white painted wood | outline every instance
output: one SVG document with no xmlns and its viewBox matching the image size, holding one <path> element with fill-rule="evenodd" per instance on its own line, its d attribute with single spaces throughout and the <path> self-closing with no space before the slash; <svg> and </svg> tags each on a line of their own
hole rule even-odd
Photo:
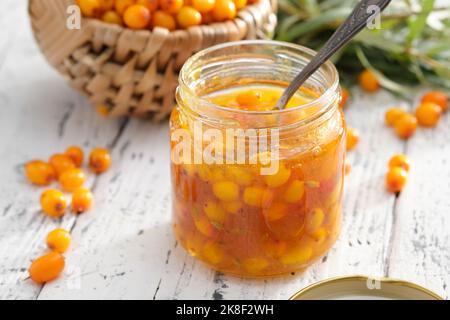
<svg viewBox="0 0 450 320">
<path fill-rule="evenodd" d="M 419 130 L 415 137 L 406 143 L 397 139 L 392 131 L 383 124 L 384 110 L 398 102 L 386 92 L 373 95 L 362 94 L 356 90 L 351 104 L 346 111 L 348 125 L 360 129 L 362 142 L 349 156 L 354 168 L 346 180 L 343 229 L 340 239 L 327 256 L 304 273 L 266 280 L 245 280 L 216 273 L 187 255 L 174 239 L 171 230 L 168 135 L 167 122 L 159 125 L 136 119 L 125 122 L 102 118 L 47 65 L 34 44 L 27 22 L 25 1 L 4 0 L 9 8 L 8 15 L 0 11 L 0 282 L 0 299 L 184 299 L 285 299 L 306 285 L 335 275 L 364 274 L 374 276 L 393 276 L 420 283 L 447 297 L 450 291 L 449 212 L 450 205 L 448 155 L 449 115 L 436 130 Z M 94 188 L 95 206 L 89 213 L 76 217 L 68 213 L 60 222 L 43 217 L 39 210 L 38 201 L 40 190 L 26 183 L 20 168 L 25 161 L 35 158 L 45 158 L 57 150 L 62 150 L 70 144 L 78 144 L 88 148 L 96 145 L 111 147 L 114 163 L 110 171 L 88 182 Z M 30 261 L 45 251 L 44 240 L 47 232 L 58 225 L 72 229 L 73 245 L 67 254 L 67 269 L 59 279 L 44 286 L 38 286 L 25 279 Z M 413 164 L 409 184 L 398 200 L 384 190 L 384 176 L 388 159 L 392 154 L 407 150 Z M 16 33 L 9 33 L 13 20 Z"/>
</svg>

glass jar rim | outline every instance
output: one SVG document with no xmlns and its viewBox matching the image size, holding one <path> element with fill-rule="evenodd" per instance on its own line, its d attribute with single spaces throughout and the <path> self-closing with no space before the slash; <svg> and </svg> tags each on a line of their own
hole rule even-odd
<svg viewBox="0 0 450 320">
<path fill-rule="evenodd" d="M 308 102 L 292 108 L 277 109 L 262 111 L 256 111 L 232 108 L 222 106 L 218 105 L 203 97 L 199 96 L 197 97 L 204 105 L 222 111 L 255 116 L 261 115 L 262 116 L 266 115 L 283 114 L 293 112 L 319 104 L 326 105 L 332 100 L 339 86 L 339 77 L 337 69 L 329 59 L 320 67 L 318 71 L 325 67 L 330 70 L 329 75 L 331 78 L 331 83 L 319 97 Z M 196 94 L 189 85 L 187 77 L 189 76 L 188 69 L 194 62 L 207 55 L 214 52 L 231 47 L 246 45 L 277 46 L 295 50 L 301 53 L 305 53 L 311 56 L 315 56 L 317 52 L 304 46 L 283 41 L 269 40 L 243 40 L 239 41 L 227 42 L 221 44 L 212 46 L 198 52 L 191 56 L 185 63 L 181 69 L 179 75 L 179 84 L 177 91 L 182 87 L 190 95 L 194 96 Z"/>
</svg>

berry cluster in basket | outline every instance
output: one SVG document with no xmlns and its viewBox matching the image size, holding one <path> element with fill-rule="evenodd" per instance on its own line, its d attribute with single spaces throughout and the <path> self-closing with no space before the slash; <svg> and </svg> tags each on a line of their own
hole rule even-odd
<svg viewBox="0 0 450 320">
<path fill-rule="evenodd" d="M 161 27 L 172 31 L 176 29 L 186 29 L 193 26 L 204 24 L 209 24 L 215 22 L 221 22 L 235 18 L 238 10 L 243 8 L 248 4 L 256 3 L 259 0 L 76 0 L 77 3 L 82 13 L 85 17 L 101 19 L 102 21 L 119 25 L 138 30 L 145 29 L 151 29 L 155 27 Z"/>
</svg>

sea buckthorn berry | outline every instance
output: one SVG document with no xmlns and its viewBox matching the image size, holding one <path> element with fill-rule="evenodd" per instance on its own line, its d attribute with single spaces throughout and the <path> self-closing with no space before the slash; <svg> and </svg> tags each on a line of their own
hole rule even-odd
<svg viewBox="0 0 450 320">
<path fill-rule="evenodd" d="M 75 163 L 73 162 L 71 158 L 66 155 L 62 154 L 56 154 L 51 156 L 49 160 L 49 164 L 52 166 L 55 171 L 57 177 L 58 177 L 64 172 L 68 170 L 76 167 Z"/>
<path fill-rule="evenodd" d="M 210 11 L 214 8 L 215 2 L 217 0 L 193 0 L 192 3 L 193 7 L 201 13 L 206 13 Z"/>
<path fill-rule="evenodd" d="M 315 208 L 311 213 L 307 220 L 306 225 L 307 229 L 312 232 L 319 228 L 323 223 L 325 216 L 325 215 L 322 209 L 318 208 Z"/>
<path fill-rule="evenodd" d="M 232 180 L 238 184 L 244 186 L 246 186 L 251 185 L 253 180 L 254 180 L 254 176 L 249 171 L 244 169 L 244 168 L 237 166 L 236 166 L 231 165 L 226 167 L 225 171 L 225 175 L 228 179 Z"/>
<path fill-rule="evenodd" d="M 236 15 L 236 7 L 233 1 L 231 0 L 216 0 L 215 5 L 212 11 L 211 10 L 212 14 L 214 20 L 218 22 L 228 20 L 234 19 Z"/>
<path fill-rule="evenodd" d="M 248 273 L 253 274 L 259 274 L 263 271 L 268 267 L 269 263 L 266 259 L 258 257 L 253 257 L 255 258 L 248 258 L 244 260 L 243 260 L 242 264 L 244 268 Z"/>
<path fill-rule="evenodd" d="M 174 14 L 178 13 L 183 6 L 184 3 L 183 0 L 159 0 L 159 5 L 162 10 L 168 13 L 173 14 Z"/>
<path fill-rule="evenodd" d="M 394 127 L 395 131 L 400 138 L 407 139 L 411 137 L 415 132 L 417 128 L 417 121 L 416 117 L 412 115 L 407 113 L 402 116 L 395 122 Z"/>
<path fill-rule="evenodd" d="M 101 9 L 104 11 L 112 10 L 114 9 L 115 1 L 116 0 L 99 0 L 100 2 Z"/>
<path fill-rule="evenodd" d="M 386 176 L 386 184 L 388 191 L 395 193 L 402 191 L 407 182 L 408 176 L 408 174 L 406 170 L 400 167 L 393 167 L 395 168 L 390 168 Z"/>
<path fill-rule="evenodd" d="M 150 10 L 146 7 L 142 5 L 132 5 L 126 9 L 123 18 L 124 22 L 126 26 L 132 29 L 142 29 L 146 28 L 149 24 L 151 19 L 151 14 Z"/>
<path fill-rule="evenodd" d="M 257 207 L 261 207 L 262 205 L 262 201 L 264 193 L 264 189 L 257 187 L 248 187 L 244 189 L 243 199 L 244 201 L 247 205 Z"/>
<path fill-rule="evenodd" d="M 323 243 L 326 239 L 328 235 L 328 233 L 327 229 L 323 228 L 319 228 L 310 234 L 310 236 L 314 239 L 315 243 L 319 245 Z"/>
<path fill-rule="evenodd" d="M 142 5 L 148 8 L 151 12 L 155 12 L 158 8 L 158 0 L 137 0 L 137 4 Z"/>
<path fill-rule="evenodd" d="M 165 12 L 161 10 L 157 10 L 153 15 L 153 19 L 152 21 L 153 27 L 160 27 L 168 29 L 170 31 L 172 31 L 176 29 L 176 22 L 174 17 L 168 13 Z"/>
<path fill-rule="evenodd" d="M 65 266 L 65 259 L 60 253 L 56 252 L 51 252 L 33 261 L 29 269 L 29 274 L 31 279 L 38 284 L 42 284 L 48 282 L 57 278 L 63 270 Z"/>
<path fill-rule="evenodd" d="M 55 251 L 59 253 L 63 253 L 66 252 L 71 242 L 71 238 L 70 234 L 67 230 L 60 228 L 59 228 L 52 231 L 47 235 L 46 242 L 48 247 L 53 251 Z"/>
<path fill-rule="evenodd" d="M 247 0 L 233 0 L 234 4 L 235 4 L 236 10 L 239 10 L 243 8 L 247 5 Z"/>
<path fill-rule="evenodd" d="M 272 203 L 269 207 L 264 209 L 264 213 L 268 221 L 275 221 L 280 219 L 284 217 L 288 212 L 288 208 L 286 204 L 279 202 L 275 202 L 277 203 Z"/>
<path fill-rule="evenodd" d="M 313 251 L 311 247 L 310 246 L 302 245 L 304 246 L 299 246 L 291 250 L 280 258 L 281 262 L 286 265 L 301 264 L 305 264 L 312 257 Z"/>
<path fill-rule="evenodd" d="M 77 213 L 82 213 L 87 211 L 92 207 L 93 199 L 93 195 L 91 191 L 89 189 L 85 188 L 77 188 L 72 194 L 72 202 L 71 204 L 72 212 Z"/>
<path fill-rule="evenodd" d="M 86 176 L 85 174 L 81 169 L 77 168 L 67 170 L 60 175 L 59 180 L 60 185 L 64 191 L 68 192 L 72 192 L 79 188 L 84 184 L 86 180 Z"/>
<path fill-rule="evenodd" d="M 345 175 L 346 175 L 350 174 L 352 167 L 348 160 L 346 158 L 345 163 Z"/>
<path fill-rule="evenodd" d="M 205 204 L 204 211 L 205 213 L 208 218 L 213 222 L 220 223 L 218 224 L 222 224 L 224 223 L 226 219 L 226 215 L 225 211 L 218 203 L 210 201 L 209 201 Z"/>
<path fill-rule="evenodd" d="M 187 6 L 186 7 L 182 7 L 178 13 L 177 14 L 177 22 L 180 27 L 186 29 L 193 26 L 200 25 L 202 16 L 201 15 L 197 10 L 191 7 Z"/>
<path fill-rule="evenodd" d="M 357 130 L 353 128 L 349 128 L 348 126 L 347 130 L 346 147 L 347 150 L 352 150 L 355 148 L 359 141 L 359 134 Z"/>
<path fill-rule="evenodd" d="M 392 157 L 389 162 L 389 168 L 393 168 L 398 167 L 402 168 L 408 172 L 409 172 L 410 168 L 410 161 L 406 155 L 402 154 L 397 154 Z"/>
<path fill-rule="evenodd" d="M 234 201 L 238 199 L 239 197 L 239 187 L 237 184 L 230 181 L 220 181 L 222 182 L 217 182 L 213 184 L 213 192 L 215 196 L 219 199 L 223 201 Z"/>
<path fill-rule="evenodd" d="M 368 92 L 373 92 L 377 91 L 380 87 L 379 81 L 378 80 L 375 74 L 370 70 L 366 69 L 359 76 L 359 83 L 362 89 Z"/>
<path fill-rule="evenodd" d="M 430 91 L 423 96 L 421 100 L 422 103 L 431 102 L 436 104 L 440 106 L 442 110 L 442 112 L 444 112 L 448 109 L 449 103 L 449 98 L 447 94 L 443 92 L 439 91 Z"/>
<path fill-rule="evenodd" d="M 284 193 L 283 198 L 286 202 L 291 203 L 296 203 L 300 201 L 303 197 L 304 193 L 304 181 L 295 180 L 290 183 L 288 187 Z"/>
<path fill-rule="evenodd" d="M 70 147 L 66 149 L 65 154 L 67 156 L 72 160 L 77 167 L 79 167 L 82 165 L 84 157 L 84 153 L 82 149 L 76 146 L 70 146 Z"/>
<path fill-rule="evenodd" d="M 213 23 L 214 21 L 214 19 L 213 19 L 211 11 L 209 12 L 201 13 L 202 17 L 202 24 L 206 25 L 209 24 Z"/>
<path fill-rule="evenodd" d="M 385 121 L 388 126 L 394 126 L 397 120 L 398 120 L 404 115 L 407 113 L 406 111 L 402 109 L 397 107 L 393 107 L 393 108 L 388 109 L 386 113 L 385 114 Z"/>
<path fill-rule="evenodd" d="M 424 103 L 423 103 L 416 109 L 415 114 L 419 125 L 426 127 L 435 127 L 439 121 L 440 119 L 442 110 L 440 106 L 434 103 L 430 102 L 426 102 Z"/>
<path fill-rule="evenodd" d="M 122 18 L 121 17 L 116 11 L 110 10 L 108 11 L 106 11 L 102 16 L 102 21 L 122 26 L 123 24 Z M 99 111 L 99 107 L 97 107 L 97 111 L 103 115 L 107 115 L 108 111 L 106 113 L 103 111 Z M 106 110 L 108 110 L 106 106 L 102 106 L 107 109 Z"/>
<path fill-rule="evenodd" d="M 35 160 L 28 162 L 25 166 L 25 173 L 28 180 L 32 183 L 38 185 L 44 186 L 50 184 L 54 180 L 56 176 L 54 168 L 49 164 L 43 161 L 39 160 Z"/>
<path fill-rule="evenodd" d="M 102 5 L 101 0 L 77 0 L 77 2 L 76 2 L 79 7 L 82 14 L 87 17 L 98 17 L 101 13 L 102 9 Z"/>
<path fill-rule="evenodd" d="M 243 204 L 239 201 L 235 201 L 231 202 L 226 202 L 222 204 L 223 207 L 227 212 L 235 214 L 236 213 L 242 208 Z"/>
<path fill-rule="evenodd" d="M 194 217 L 194 223 L 198 231 L 205 236 L 209 237 L 213 235 L 214 233 L 214 228 L 212 224 L 210 222 L 207 217 L 203 216 L 197 216 L 199 217 Z"/>
<path fill-rule="evenodd" d="M 339 103 L 339 107 L 344 108 L 346 105 L 348 101 L 350 95 L 349 91 L 345 88 L 341 87 L 341 99 Z"/>
<path fill-rule="evenodd" d="M 128 7 L 129 7 L 136 4 L 136 0 L 116 0 L 115 3 L 115 9 L 119 15 L 123 16 L 123 15 Z"/>
<path fill-rule="evenodd" d="M 224 256 L 223 252 L 219 245 L 212 242 L 206 244 L 205 245 L 202 250 L 202 252 L 203 258 L 213 265 L 219 264 L 223 260 Z"/>
<path fill-rule="evenodd" d="M 263 245 L 264 250 L 269 256 L 274 258 L 278 258 L 284 254 L 285 253 L 288 246 L 286 242 L 279 240 L 274 240 L 268 239 L 270 240 L 265 241 Z"/>
<path fill-rule="evenodd" d="M 249 90 L 241 93 L 237 95 L 236 100 L 238 104 L 242 107 L 253 107 L 257 106 L 261 103 L 262 99 L 262 97 L 261 92 L 254 90 Z"/>
<path fill-rule="evenodd" d="M 91 151 L 89 158 L 89 165 L 92 171 L 93 171 L 98 174 L 102 173 L 108 170 L 111 164 L 111 157 L 108 150 L 103 148 L 96 148 Z"/>
<path fill-rule="evenodd" d="M 107 117 L 109 115 L 110 109 L 105 105 L 101 104 L 96 106 L 96 112 L 100 115 L 104 117 Z"/>
<path fill-rule="evenodd" d="M 48 189 L 41 194 L 40 200 L 42 211 L 48 215 L 52 217 L 57 218 L 61 217 L 64 213 L 67 207 L 66 199 L 64 195 L 61 191 L 54 189 Z"/>
<path fill-rule="evenodd" d="M 264 176 L 265 181 L 268 186 L 274 188 L 279 187 L 286 183 L 289 179 L 291 174 L 291 170 L 287 168 L 282 164 L 280 162 L 280 165 L 277 172 L 276 173 L 272 175 L 268 175 Z"/>
</svg>

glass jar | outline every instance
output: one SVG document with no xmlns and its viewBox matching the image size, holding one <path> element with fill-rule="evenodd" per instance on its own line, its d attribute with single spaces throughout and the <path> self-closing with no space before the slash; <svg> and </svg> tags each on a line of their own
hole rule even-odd
<svg viewBox="0 0 450 320">
<path fill-rule="evenodd" d="M 336 240 L 340 229 L 341 203 L 344 174 L 345 146 L 345 128 L 343 116 L 338 106 L 341 97 L 337 71 L 330 61 L 324 64 L 298 92 L 301 103 L 282 110 L 245 110 L 218 103 L 219 98 L 237 90 L 259 87 L 279 93 L 310 60 L 316 52 L 297 45 L 272 41 L 242 41 L 211 47 L 191 57 L 181 70 L 177 95 L 178 104 L 171 114 L 171 164 L 173 212 L 173 225 L 176 238 L 189 253 L 220 271 L 241 276 L 257 277 L 270 276 L 303 270 L 328 251 Z"/>
</svg>

